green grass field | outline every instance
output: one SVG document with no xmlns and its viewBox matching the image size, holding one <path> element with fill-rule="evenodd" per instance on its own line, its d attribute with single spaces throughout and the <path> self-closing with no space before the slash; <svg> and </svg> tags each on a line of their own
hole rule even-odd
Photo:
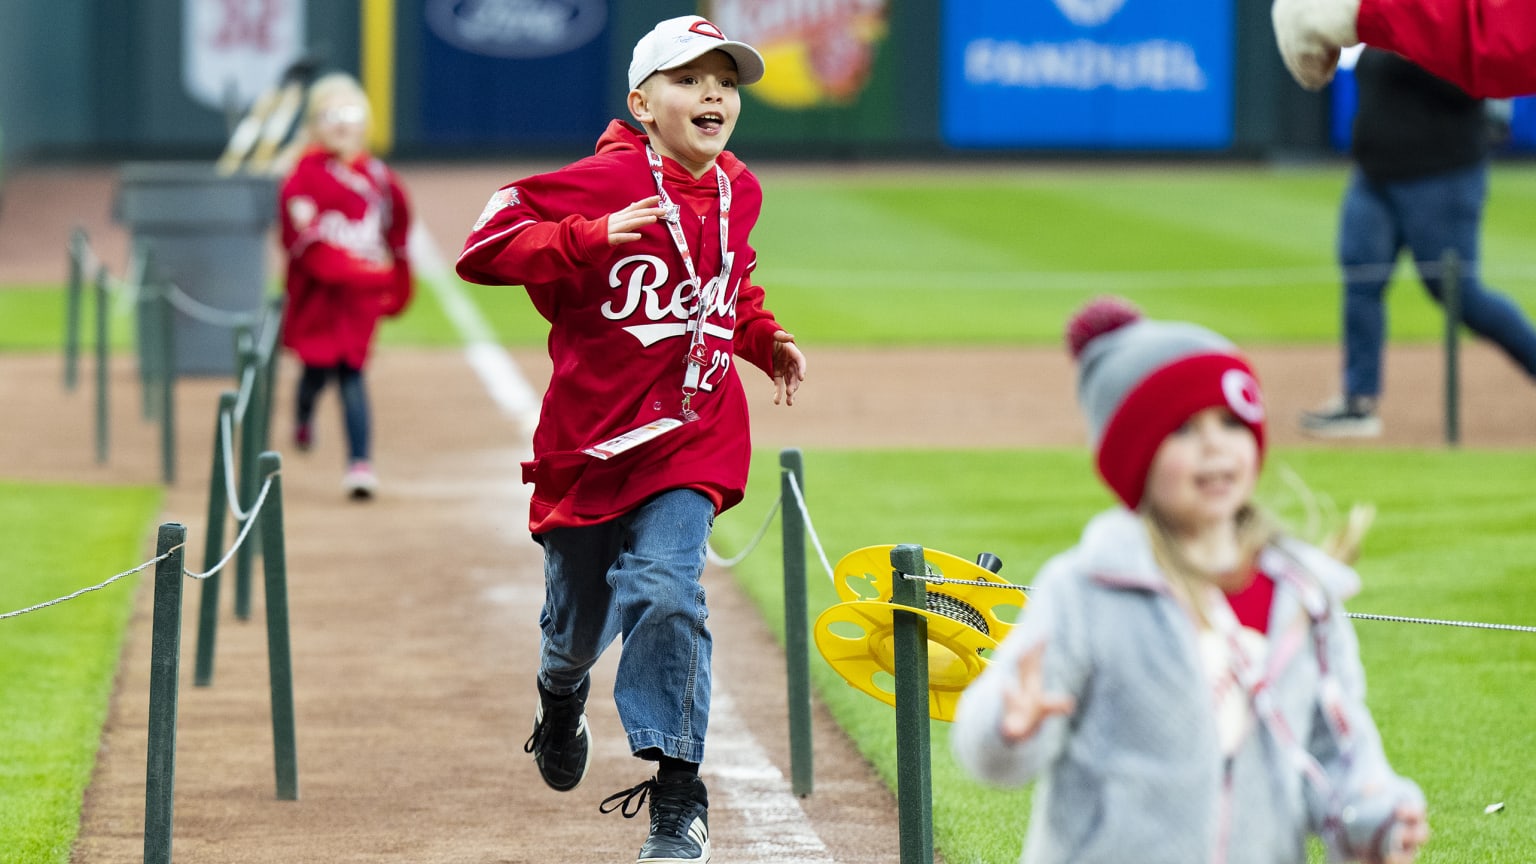
<svg viewBox="0 0 1536 864">
<path fill-rule="evenodd" d="M 1319 499 L 1344 509 L 1355 501 L 1374 501 L 1380 512 L 1359 567 L 1365 586 L 1350 610 L 1389 615 L 1536 625 L 1536 595 L 1529 587 L 1536 550 L 1536 501 L 1530 493 L 1532 455 L 1524 452 L 1342 451 L 1304 449 L 1271 453 L 1262 493 L 1265 501 L 1300 530 L 1306 513 L 1280 474 L 1295 471 Z M 1421 783 L 1431 803 L 1435 840 L 1421 862 L 1473 862 L 1529 860 L 1536 820 L 1522 803 L 1536 797 L 1536 782 L 1525 769 L 1536 742 L 1536 692 L 1528 684 L 1536 669 L 1536 634 L 1363 621 L 1356 624 L 1370 681 L 1370 703 L 1397 769 Z M 1111 504 L 1081 450 L 904 452 L 818 451 L 804 454 L 806 506 L 830 561 L 863 546 L 909 542 L 968 558 L 989 550 L 1004 560 L 1003 577 L 1026 585 L 1046 558 L 1072 544 L 1088 517 Z M 1020 851 L 1028 793 L 986 789 L 961 776 L 948 756 L 947 723 L 932 724 L 936 841 L 949 864 L 1016 861 Z M 896 762 L 894 710 L 847 685 L 813 650 L 813 679 L 829 707 L 889 783 L 894 784 Z M 715 545 L 726 556 L 744 548 L 779 492 L 778 455 L 767 451 L 757 455 L 747 501 L 717 521 Z M 782 637 L 782 556 L 776 529 L 734 571 Z M 838 599 L 813 549 L 807 561 L 812 621 Z M 1507 802 L 1503 814 L 1484 815 L 1486 804 Z"/>
<path fill-rule="evenodd" d="M 78 829 L 82 794 L 91 775 L 139 573 L 60 605 L 0 621 L 0 822 L 0 860 L 33 864 L 65 864 Z M 72 593 L 141 564 L 162 497 L 159 489 L 25 484 L 0 481 L 0 555 L 6 576 L 0 580 L 0 615 Z"/>
<path fill-rule="evenodd" d="M 1058 344 L 1064 319 L 1086 299 L 1105 292 L 1124 294 L 1158 317 L 1198 319 L 1245 344 L 1336 341 L 1338 290 L 1331 249 L 1344 173 L 1340 166 L 1287 169 L 1094 166 L 909 175 L 859 171 L 847 177 L 762 170 L 768 198 L 754 240 L 770 305 L 806 345 Z M 1437 837 L 1420 860 L 1437 864 L 1536 859 L 1535 785 L 1523 768 L 1532 753 L 1536 635 L 1363 622 L 1357 626 L 1371 683 L 1371 702 L 1397 767 L 1426 787 Z M 1372 500 L 1382 511 L 1360 567 L 1366 588 L 1350 608 L 1377 613 L 1536 624 L 1536 596 L 1527 586 L 1536 552 L 1536 502 L 1530 453 L 1309 449 L 1272 452 L 1265 493 L 1283 513 L 1299 518 L 1276 469 L 1291 467 L 1319 494 L 1340 502 Z M 1002 556 L 1006 578 L 1026 583 L 1047 556 L 1070 545 L 1087 516 L 1109 504 L 1081 451 L 854 452 L 819 450 L 805 454 L 811 518 L 832 561 L 860 546 L 910 542 L 968 557 L 987 550 Z M 958 775 L 948 758 L 944 724 L 934 724 L 935 837 L 949 864 L 1017 861 L 1029 793 L 986 790 Z M 1536 201 L 1536 169 L 1503 165 L 1494 172 L 1485 236 L 1484 275 L 1527 309 L 1536 309 L 1536 247 L 1528 238 Z M 52 824 L 55 844 L 73 836 L 79 798 L 51 792 L 60 774 L 28 746 L 0 750 L 0 850 Z M 896 759 L 892 709 L 852 689 L 814 656 L 816 686 L 863 751 L 891 783 Z M 0 291 L 0 350 L 55 350 L 62 344 L 63 294 L 56 286 Z M 0 555 L 8 571 L 57 570 L 67 585 L 137 558 L 154 506 L 118 512 L 119 540 L 106 565 L 73 547 L 62 564 L 40 568 L 25 558 L 44 542 L 24 533 Z M 742 549 L 779 491 L 776 453 L 759 453 L 747 502 L 718 521 L 715 546 L 726 555 Z M 546 331 L 520 290 L 471 287 L 470 295 L 509 346 L 542 345 Z M 1409 275 L 1400 274 L 1389 302 L 1394 341 L 1439 339 L 1440 315 Z M 410 313 L 382 330 L 385 345 L 455 346 L 460 338 L 428 290 Z M 777 534 L 736 568 L 771 623 L 782 625 Z M 10 648 L 22 621 L 0 621 L 0 717 L 9 717 L 11 681 L 30 680 L 36 663 Z M 80 688 L 82 701 L 47 708 L 60 726 L 89 730 L 101 720 L 108 682 Z M 29 516 L 78 524 L 81 493 L 27 490 Z M 116 608 L 83 649 L 108 667 L 115 661 L 124 606 Z M 0 587 L 0 614 L 51 593 L 8 578 Z M 836 600 L 817 560 L 810 558 L 813 617 Z M 27 821 L 10 820 L 7 794 L 48 811 Z M 113 318 L 114 344 L 126 349 L 131 331 L 125 318 Z M 43 631 L 56 628 L 57 615 L 27 623 Z M 0 507 L 20 494 L 0 485 Z M 1503 801 L 1503 813 L 1485 816 L 1485 805 Z"/>
</svg>

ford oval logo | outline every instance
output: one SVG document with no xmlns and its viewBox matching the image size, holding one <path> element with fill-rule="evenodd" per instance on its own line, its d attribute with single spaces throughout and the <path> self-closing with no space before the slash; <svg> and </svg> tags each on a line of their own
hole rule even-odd
<svg viewBox="0 0 1536 864">
<path fill-rule="evenodd" d="M 513 59 L 536 59 L 567 53 L 591 41 L 600 34 L 607 21 L 607 7 L 604 0 L 428 0 L 424 13 L 428 25 L 437 36 L 452 45 L 470 53 Z"/>
<path fill-rule="evenodd" d="M 1083 27 L 1094 27 L 1106 22 L 1115 15 L 1127 0 L 1053 0 L 1061 12 L 1073 23 Z"/>
</svg>

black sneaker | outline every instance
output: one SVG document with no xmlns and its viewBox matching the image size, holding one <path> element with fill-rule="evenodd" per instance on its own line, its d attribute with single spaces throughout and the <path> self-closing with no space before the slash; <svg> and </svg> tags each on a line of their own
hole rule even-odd
<svg viewBox="0 0 1536 864">
<path fill-rule="evenodd" d="M 650 835 L 637 856 L 637 864 L 706 864 L 711 856 L 707 818 L 708 808 L 707 790 L 702 780 L 696 775 L 686 774 L 664 777 L 658 773 L 657 777 L 610 796 L 601 803 L 599 810 L 605 814 L 619 810 L 626 819 L 638 815 L 640 806 L 649 798 L 650 812 Z"/>
<path fill-rule="evenodd" d="M 1382 422 L 1376 411 L 1376 397 L 1354 396 L 1346 398 L 1338 398 L 1315 411 L 1303 413 L 1300 423 L 1303 432 L 1314 437 L 1335 438 L 1375 438 L 1382 434 Z"/>
<path fill-rule="evenodd" d="M 584 708 L 590 688 L 590 678 L 586 678 L 575 693 L 564 696 L 550 695 L 539 682 L 540 704 L 536 711 L 534 729 L 524 746 L 525 752 L 532 754 L 546 784 L 556 791 L 569 791 L 577 787 L 584 777 L 589 764 L 592 740 Z"/>
</svg>

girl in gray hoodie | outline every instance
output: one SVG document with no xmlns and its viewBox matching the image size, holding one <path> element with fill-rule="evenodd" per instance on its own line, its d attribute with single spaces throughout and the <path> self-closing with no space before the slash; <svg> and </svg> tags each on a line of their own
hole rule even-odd
<svg viewBox="0 0 1536 864">
<path fill-rule="evenodd" d="M 1353 631 L 1341 602 L 1359 589 L 1355 571 L 1321 550 L 1286 535 L 1252 501 L 1264 450 L 1264 406 L 1253 370 L 1227 339 L 1193 324 L 1151 321 L 1123 301 L 1100 299 L 1074 316 L 1066 336 L 1079 365 L 1078 397 L 1087 419 L 1100 476 L 1125 505 L 1091 519 L 1078 545 L 1045 564 L 1016 626 L 960 700 L 950 738 L 957 762 L 981 780 L 1010 787 L 1039 779 L 1023 855 L 1024 864 L 1305 864 L 1308 834 L 1321 837 L 1332 861 L 1408 864 L 1428 837 L 1424 798 L 1416 785 L 1392 771 L 1364 701 L 1364 676 Z"/>
</svg>

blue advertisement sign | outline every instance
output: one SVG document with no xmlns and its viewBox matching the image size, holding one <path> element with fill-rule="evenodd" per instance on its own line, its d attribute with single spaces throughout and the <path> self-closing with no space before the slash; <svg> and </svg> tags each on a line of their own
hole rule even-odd
<svg viewBox="0 0 1536 864">
<path fill-rule="evenodd" d="M 421 48 L 421 120 L 423 141 L 434 145 L 471 146 L 488 144 L 591 145 L 606 125 L 613 94 L 608 93 L 608 10 L 606 0 L 545 0 L 524 3 L 427 0 L 422 7 Z"/>
<path fill-rule="evenodd" d="M 1176 6 L 1166 0 L 947 0 L 943 11 L 941 131 L 948 146 L 967 148 L 1103 148 L 1107 149 L 1220 148 L 1230 146 L 1233 138 L 1233 0 L 1181 0 Z"/>
</svg>

